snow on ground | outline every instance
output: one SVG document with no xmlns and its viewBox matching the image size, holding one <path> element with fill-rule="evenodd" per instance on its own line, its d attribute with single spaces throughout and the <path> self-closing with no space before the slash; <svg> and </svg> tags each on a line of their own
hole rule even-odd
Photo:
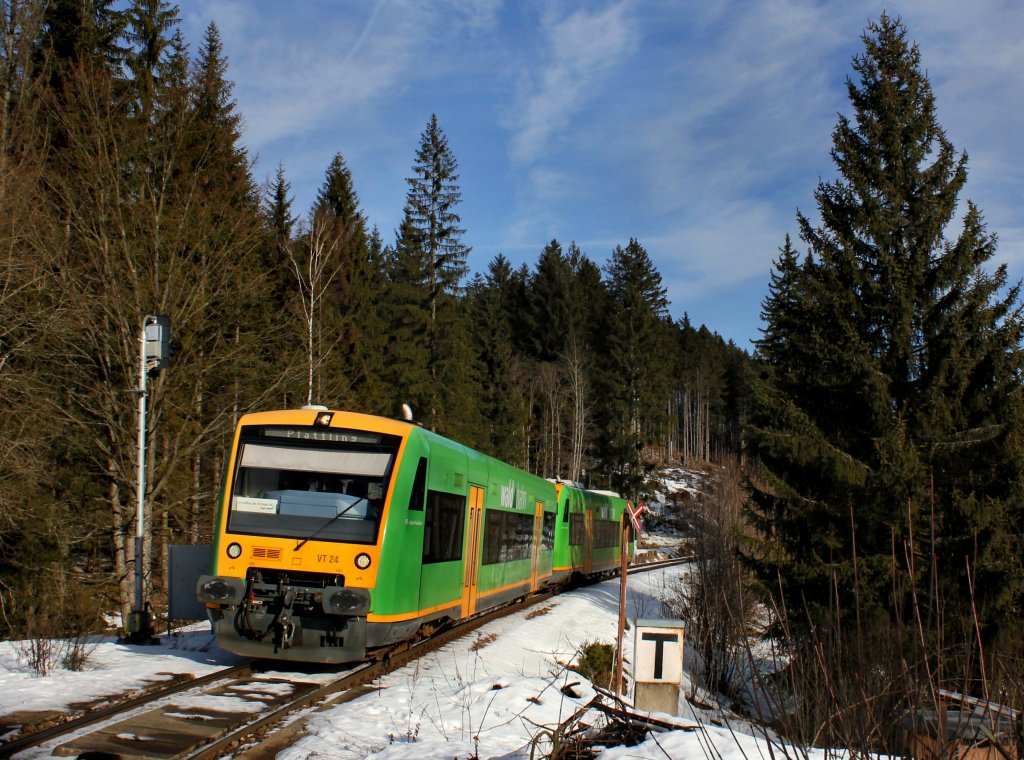
<svg viewBox="0 0 1024 760">
<path fill-rule="evenodd" d="M 380 680 L 376 690 L 350 702 L 308 717 L 308 734 L 277 756 L 282 760 L 304 760 L 308 757 L 413 759 L 428 758 L 530 758 L 530 742 L 544 727 L 553 728 L 574 714 L 595 695 L 588 681 L 565 668 L 584 644 L 595 641 L 615 644 L 619 581 L 613 580 L 556 597 L 514 616 L 499 620 Z M 160 646 L 123 646 L 110 639 L 97 642 L 82 673 L 57 668 L 45 677 L 35 676 L 19 654 L 25 644 L 0 642 L 0 715 L 29 710 L 58 709 L 140 687 L 175 673 L 203 674 L 239 661 L 216 647 L 205 623 L 181 635 L 160 637 Z M 763 740 L 746 734 L 756 733 L 744 722 L 733 720 L 731 729 L 713 726 L 730 717 L 718 709 L 700 710 L 685 699 L 692 686 L 682 684 L 679 720 L 702 724 L 698 731 L 651 734 L 639 747 L 608 748 L 601 756 L 605 760 L 632 758 L 715 756 L 725 760 L 771 755 Z M 627 616 L 630 620 L 663 616 L 661 603 L 686 570 L 678 567 L 630 576 Z M 324 681 L 332 674 L 303 671 L 299 679 Z M 603 717 L 592 710 L 585 721 L 599 724 Z M 624 649 L 628 660 L 634 644 L 629 632 Z M 709 696 L 696 689 L 697 702 L 713 702 Z M 43 757 L 45 753 L 28 750 L 21 757 Z"/>
</svg>

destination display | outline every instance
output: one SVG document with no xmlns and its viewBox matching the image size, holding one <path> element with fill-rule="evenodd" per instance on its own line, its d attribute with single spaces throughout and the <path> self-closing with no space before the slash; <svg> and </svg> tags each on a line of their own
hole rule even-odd
<svg viewBox="0 0 1024 760">
<path fill-rule="evenodd" d="M 289 440 L 363 444 L 376 445 L 382 443 L 383 435 L 368 432 L 342 429 L 302 427 L 267 427 L 262 430 L 262 436 Z"/>
</svg>

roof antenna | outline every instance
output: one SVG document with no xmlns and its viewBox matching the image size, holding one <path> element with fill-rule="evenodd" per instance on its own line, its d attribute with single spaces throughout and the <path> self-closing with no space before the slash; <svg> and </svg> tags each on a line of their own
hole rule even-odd
<svg viewBox="0 0 1024 760">
<path fill-rule="evenodd" d="M 411 406 L 407 403 L 403 403 L 401 406 L 401 419 L 408 422 L 414 422 L 413 412 Z"/>
</svg>

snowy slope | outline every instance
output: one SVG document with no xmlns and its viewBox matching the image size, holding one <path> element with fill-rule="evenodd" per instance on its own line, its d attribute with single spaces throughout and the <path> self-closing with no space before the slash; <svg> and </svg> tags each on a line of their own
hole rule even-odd
<svg viewBox="0 0 1024 760">
<path fill-rule="evenodd" d="M 284 760 L 299 760 L 312 756 L 338 758 L 432 758 L 436 757 L 529 758 L 531 739 L 545 727 L 553 727 L 573 714 L 595 694 L 588 682 L 565 668 L 581 646 L 590 641 L 614 643 L 619 582 L 615 580 L 560 596 L 533 609 L 484 626 L 472 635 L 380 680 L 379 689 L 334 709 L 313 714 L 308 721 L 308 734 L 278 756 Z M 199 675 L 238 661 L 217 648 L 205 624 L 195 631 L 162 639 L 157 647 L 122 646 L 109 639 L 97 643 L 83 673 L 57 669 L 46 677 L 36 677 L 23 663 L 18 643 L 0 642 L 0 713 L 55 709 L 94 700 L 183 672 Z M 656 734 L 639 747 L 606 749 L 602 758 L 679 757 L 710 752 L 723 758 L 770 755 L 764 741 L 709 724 L 712 717 L 680 699 L 681 715 L 702 722 L 702 731 Z M 660 617 L 660 599 L 683 575 L 685 569 L 675 568 L 630 576 L 627 617 Z M 561 693 L 563 685 L 575 682 L 574 697 Z M 46 752 L 29 750 L 20 757 L 46 757 Z M 329 676 L 303 673 L 302 679 L 326 680 Z M 586 722 L 600 722 L 602 716 L 593 712 Z M 627 633 L 626 655 L 633 649 Z M 750 730 L 737 722 L 737 730 Z"/>
</svg>

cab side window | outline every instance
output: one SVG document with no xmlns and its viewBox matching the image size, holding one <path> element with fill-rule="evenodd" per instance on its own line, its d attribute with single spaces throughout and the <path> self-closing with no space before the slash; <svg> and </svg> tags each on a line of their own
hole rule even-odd
<svg viewBox="0 0 1024 760">
<path fill-rule="evenodd" d="M 430 490 L 428 494 L 424 521 L 423 564 L 460 560 L 462 556 L 464 515 L 466 511 L 466 500 L 464 496 Z"/>
<path fill-rule="evenodd" d="M 422 456 L 419 460 L 411 491 L 408 509 L 411 511 L 422 511 L 424 508 L 424 499 L 426 491 L 427 458 Z"/>
</svg>

